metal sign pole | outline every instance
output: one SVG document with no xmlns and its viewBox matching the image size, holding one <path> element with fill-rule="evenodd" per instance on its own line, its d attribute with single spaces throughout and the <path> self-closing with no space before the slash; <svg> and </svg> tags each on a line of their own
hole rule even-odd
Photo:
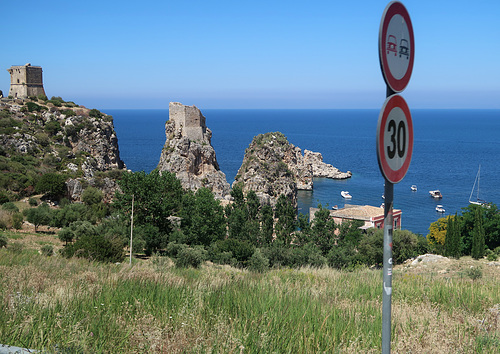
<svg viewBox="0 0 500 354">
<path fill-rule="evenodd" d="M 385 197 L 384 218 L 383 260 L 383 296 L 382 319 L 382 353 L 386 354 L 390 353 L 391 347 L 391 315 L 392 281 L 392 250 L 393 228 L 393 198 L 394 184 L 385 179 L 384 193 Z"/>
<path fill-rule="evenodd" d="M 412 74 L 415 51 L 413 28 L 409 14 L 403 4 L 398 1 L 391 1 L 386 7 L 382 16 L 379 31 L 379 58 L 383 76 L 387 86 L 387 97 L 380 116 L 377 131 L 377 157 L 381 171 L 385 178 L 384 194 L 385 198 L 384 221 L 383 260 L 383 296 L 382 319 L 382 353 L 389 354 L 391 349 L 391 307 L 392 285 L 392 254 L 394 221 L 393 216 L 393 203 L 394 183 L 401 181 L 408 169 L 411 159 L 413 148 L 413 125 L 408 106 L 402 97 L 394 94 L 404 91 Z"/>
</svg>

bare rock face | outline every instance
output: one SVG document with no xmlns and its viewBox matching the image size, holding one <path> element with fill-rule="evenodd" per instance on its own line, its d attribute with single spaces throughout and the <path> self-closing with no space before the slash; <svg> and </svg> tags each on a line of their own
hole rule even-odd
<svg viewBox="0 0 500 354">
<path fill-rule="evenodd" d="M 181 182 L 183 188 L 195 191 L 201 187 L 205 187 L 211 190 L 216 198 L 220 199 L 229 198 L 230 188 L 225 175 L 220 169 L 216 157 L 215 151 L 211 145 L 212 132 L 206 127 L 205 118 L 196 106 L 186 106 L 176 102 L 171 102 L 169 106 L 169 119 L 165 125 L 166 139 L 157 168 L 161 171 L 168 171 L 174 173 Z"/>
<path fill-rule="evenodd" d="M 304 163 L 312 165 L 313 177 L 322 177 L 334 179 L 345 179 L 349 178 L 353 175 L 350 171 L 342 172 L 330 164 L 324 163 L 323 160 L 322 154 L 318 152 L 313 152 L 308 150 L 304 150 Z"/>
</svg>

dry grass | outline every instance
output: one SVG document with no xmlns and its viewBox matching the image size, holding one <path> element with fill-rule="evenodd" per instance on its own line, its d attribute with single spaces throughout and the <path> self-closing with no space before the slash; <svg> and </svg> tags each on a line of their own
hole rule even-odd
<svg viewBox="0 0 500 354">
<path fill-rule="evenodd" d="M 59 256 L 45 257 L 37 253 L 41 241 L 61 246 L 54 234 L 24 234 L 14 241 L 25 243 L 25 250 L 18 254 L 0 249 L 0 337 L 6 344 L 48 349 L 56 344 L 70 351 L 152 353 L 216 352 L 227 353 L 274 352 L 310 352 L 375 353 L 380 351 L 382 294 L 380 270 L 359 269 L 352 272 L 342 272 L 328 268 L 276 269 L 264 274 L 255 274 L 244 270 L 207 263 L 200 269 L 176 269 L 168 258 L 154 257 L 148 260 L 134 260 L 132 267 L 127 264 L 100 264 L 78 259 L 64 259 Z M 392 350 L 396 353 L 500 353 L 500 267 L 491 265 L 485 260 L 477 261 L 465 257 L 459 260 L 444 260 L 439 263 L 396 266 L 394 270 L 392 306 Z M 481 267 L 483 276 L 473 281 L 465 272 L 472 267 Z"/>
</svg>

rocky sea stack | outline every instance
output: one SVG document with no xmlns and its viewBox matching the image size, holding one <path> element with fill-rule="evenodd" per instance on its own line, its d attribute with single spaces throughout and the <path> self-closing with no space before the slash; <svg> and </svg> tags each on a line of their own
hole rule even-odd
<svg viewBox="0 0 500 354">
<path fill-rule="evenodd" d="M 174 173 L 181 182 L 183 188 L 195 191 L 202 187 L 209 188 L 217 199 L 229 198 L 230 188 L 225 175 L 220 169 L 216 157 L 215 151 L 211 144 L 212 131 L 206 126 L 206 120 L 199 109 L 194 106 L 188 106 L 172 101 L 169 105 L 169 119 L 165 125 L 166 141 L 163 148 L 157 168 L 161 171 L 168 171 Z"/>
<path fill-rule="evenodd" d="M 322 154 L 306 150 L 303 156 L 301 149 L 289 143 L 286 137 L 280 131 L 257 135 L 246 150 L 242 165 L 240 168 L 233 184 L 241 187 L 244 192 L 255 191 L 261 202 L 275 206 L 279 196 L 283 193 L 296 207 L 297 203 L 297 190 L 313 190 L 313 177 L 325 177 L 337 179 L 343 179 L 351 177 L 351 172 L 342 172 L 331 165 L 323 162 Z"/>
</svg>

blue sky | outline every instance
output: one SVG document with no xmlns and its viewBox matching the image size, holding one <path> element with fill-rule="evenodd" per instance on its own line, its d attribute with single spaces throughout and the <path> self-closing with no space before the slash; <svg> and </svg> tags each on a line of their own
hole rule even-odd
<svg viewBox="0 0 500 354">
<path fill-rule="evenodd" d="M 48 96 L 59 96 L 91 108 L 167 108 L 171 100 L 202 108 L 381 108 L 385 98 L 385 85 L 380 69 L 378 55 L 378 33 L 382 13 L 389 1 L 368 0 L 360 1 L 315 0 L 303 1 L 234 1 L 151 0 L 135 1 L 45 1 L 25 0 L 21 8 L 14 0 L 3 3 L 0 27 L 3 37 L 0 53 L 0 88 L 7 96 L 10 80 L 7 67 L 29 63 L 43 67 L 44 85 Z M 408 0 L 402 1 L 410 13 L 415 35 L 415 63 L 411 80 L 403 95 L 411 108 L 500 108 L 500 1 L 448 1 Z"/>
</svg>

